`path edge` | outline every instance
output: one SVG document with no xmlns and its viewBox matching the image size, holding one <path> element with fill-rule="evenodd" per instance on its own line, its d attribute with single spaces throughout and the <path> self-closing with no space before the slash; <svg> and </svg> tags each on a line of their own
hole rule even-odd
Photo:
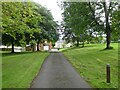
<svg viewBox="0 0 120 90">
<path fill-rule="evenodd" d="M 93 90 L 93 86 L 89 83 L 87 82 L 89 81 L 85 80 L 85 77 L 82 77 L 77 70 L 72 64 L 68 58 L 68 57 L 65 56 L 63 52 L 61 52 L 61 53 L 70 64 L 73 68 L 79 75 L 84 81 L 88 83 L 88 84 Z"/>
<path fill-rule="evenodd" d="M 44 63 L 50 55 L 52 53 L 49 53 L 49 54 L 44 60 L 40 68 L 39 69 L 38 73 L 36 75 L 32 80 L 28 88 L 31 88 L 32 86 L 33 81 L 37 78 L 38 74 L 40 73 Z"/>
</svg>

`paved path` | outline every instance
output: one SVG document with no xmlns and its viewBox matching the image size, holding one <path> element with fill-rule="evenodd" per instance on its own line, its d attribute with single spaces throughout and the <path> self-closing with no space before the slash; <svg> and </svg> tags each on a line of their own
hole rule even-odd
<svg viewBox="0 0 120 90">
<path fill-rule="evenodd" d="M 90 87 L 79 75 L 76 71 L 71 65 L 65 58 L 62 54 L 63 53 L 51 53 L 45 61 L 38 75 L 33 81 L 31 85 L 31 88 L 90 88 Z"/>
</svg>

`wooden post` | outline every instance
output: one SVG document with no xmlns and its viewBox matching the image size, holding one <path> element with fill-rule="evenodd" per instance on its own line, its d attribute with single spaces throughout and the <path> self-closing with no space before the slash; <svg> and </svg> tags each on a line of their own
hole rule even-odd
<svg viewBox="0 0 120 90">
<path fill-rule="evenodd" d="M 110 65 L 108 63 L 106 66 L 106 82 L 109 83 L 110 83 Z"/>
</svg>

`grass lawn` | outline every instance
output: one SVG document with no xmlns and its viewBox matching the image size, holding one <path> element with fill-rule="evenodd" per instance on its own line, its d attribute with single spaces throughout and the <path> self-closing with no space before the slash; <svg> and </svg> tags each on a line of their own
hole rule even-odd
<svg viewBox="0 0 120 90">
<path fill-rule="evenodd" d="M 2 58 L 2 88 L 26 88 L 30 87 L 30 84 L 39 71 L 40 68 L 44 60 L 49 54 L 50 53 L 44 52 L 33 52 L 35 53 L 29 52 L 25 52 L 27 53 L 16 53 L 18 54 L 3 53 Z"/>
<path fill-rule="evenodd" d="M 0 89 L 2 89 L 2 54 L 0 52 Z"/>
<path fill-rule="evenodd" d="M 79 73 L 92 87 L 97 88 L 117 88 L 118 86 L 118 44 L 116 43 L 112 43 L 111 46 L 115 48 L 114 49 L 108 50 L 102 50 L 105 48 L 105 44 L 95 44 L 87 45 L 83 48 L 71 48 L 67 50 L 63 50 L 64 55 L 67 57 L 70 62 L 75 68 Z M 111 83 L 106 83 L 106 64 L 110 64 L 111 68 Z"/>
</svg>

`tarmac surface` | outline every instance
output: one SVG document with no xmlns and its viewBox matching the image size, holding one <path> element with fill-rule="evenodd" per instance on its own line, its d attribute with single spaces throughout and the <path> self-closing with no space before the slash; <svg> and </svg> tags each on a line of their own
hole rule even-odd
<svg viewBox="0 0 120 90">
<path fill-rule="evenodd" d="M 62 53 L 58 52 L 54 53 L 56 52 L 52 52 L 46 59 L 43 64 L 42 67 L 39 72 L 35 79 L 33 81 L 31 85 L 31 88 L 91 88 L 85 80 L 81 77 L 80 76 L 72 66 L 66 59 Z"/>
</svg>

